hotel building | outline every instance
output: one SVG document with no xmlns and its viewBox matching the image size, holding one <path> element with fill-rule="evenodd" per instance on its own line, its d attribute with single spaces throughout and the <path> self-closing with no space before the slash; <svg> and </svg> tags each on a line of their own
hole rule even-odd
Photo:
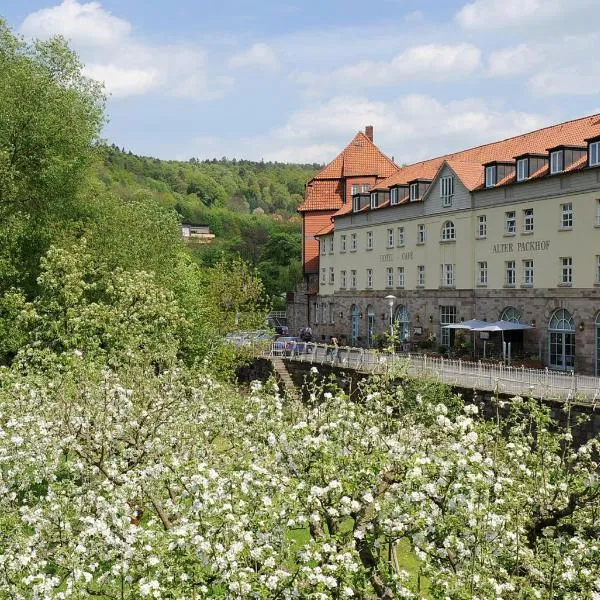
<svg viewBox="0 0 600 600">
<path fill-rule="evenodd" d="M 519 321 L 532 329 L 507 335 L 514 352 L 537 356 L 547 367 L 600 375 L 600 114 L 399 168 L 373 145 L 373 128 L 357 135 L 348 147 L 307 184 L 305 202 L 298 208 L 303 217 L 303 248 L 304 282 L 288 299 L 288 317 L 292 329 L 309 324 L 317 341 L 336 336 L 346 345 L 373 346 L 376 336 L 390 330 L 390 311 L 386 295 L 396 296 L 392 313 L 398 341 L 412 348 L 422 345 L 453 346 L 454 333 L 443 325 L 471 319 Z"/>
</svg>

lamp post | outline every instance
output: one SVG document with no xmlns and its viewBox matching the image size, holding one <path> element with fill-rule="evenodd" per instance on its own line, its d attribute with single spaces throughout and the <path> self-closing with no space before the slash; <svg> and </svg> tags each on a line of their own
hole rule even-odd
<svg viewBox="0 0 600 600">
<path fill-rule="evenodd" d="M 390 312 L 390 331 L 391 343 L 394 344 L 393 318 L 393 308 L 396 298 L 395 296 L 390 294 L 384 298 L 387 300 L 389 306 Z"/>
</svg>

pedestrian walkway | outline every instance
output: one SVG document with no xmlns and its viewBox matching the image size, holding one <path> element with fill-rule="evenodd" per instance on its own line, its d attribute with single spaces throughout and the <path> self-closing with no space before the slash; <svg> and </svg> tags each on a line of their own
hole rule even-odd
<svg viewBox="0 0 600 600">
<path fill-rule="evenodd" d="M 287 349 L 286 356 L 292 360 L 317 364 L 329 364 L 366 373 L 384 373 L 393 368 L 402 368 L 406 370 L 407 375 L 429 377 L 456 387 L 470 388 L 483 391 L 496 391 L 502 394 L 517 395 L 548 400 L 575 400 L 581 403 L 596 405 L 600 403 L 600 378 L 576 374 L 572 372 L 553 371 L 548 369 L 531 369 L 509 366 L 499 363 L 476 362 L 442 358 L 421 354 L 380 352 L 375 350 L 347 347 L 332 347 L 325 344 L 303 343 Z"/>
</svg>

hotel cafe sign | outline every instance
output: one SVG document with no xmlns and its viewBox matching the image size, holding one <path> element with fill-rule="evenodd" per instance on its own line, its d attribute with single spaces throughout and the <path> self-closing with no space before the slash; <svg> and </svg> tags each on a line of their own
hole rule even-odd
<svg viewBox="0 0 600 600">
<path fill-rule="evenodd" d="M 496 254 L 503 253 L 522 252 L 543 251 L 547 251 L 550 246 L 550 240 L 539 240 L 538 241 L 512 242 L 497 243 L 492 246 L 492 253 Z"/>
</svg>

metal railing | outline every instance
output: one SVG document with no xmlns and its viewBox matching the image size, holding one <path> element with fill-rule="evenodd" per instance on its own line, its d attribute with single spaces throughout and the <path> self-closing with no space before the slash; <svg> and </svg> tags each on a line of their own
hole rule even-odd
<svg viewBox="0 0 600 600">
<path fill-rule="evenodd" d="M 401 353 L 387 353 L 370 349 L 332 346 L 310 342 L 288 342 L 284 345 L 275 342 L 267 353 L 271 356 L 284 356 L 298 361 L 311 363 L 316 365 L 327 364 L 369 373 L 385 373 L 396 365 L 404 365 L 407 375 L 428 377 L 453 386 L 469 388 L 485 391 L 498 391 L 499 393 L 544 399 L 564 400 L 571 399 L 595 405 L 600 399 L 600 377 L 589 376 L 568 372 L 508 366 L 501 363 L 490 363 L 479 361 L 465 361 L 458 359 L 449 359 L 423 354 Z"/>
</svg>

